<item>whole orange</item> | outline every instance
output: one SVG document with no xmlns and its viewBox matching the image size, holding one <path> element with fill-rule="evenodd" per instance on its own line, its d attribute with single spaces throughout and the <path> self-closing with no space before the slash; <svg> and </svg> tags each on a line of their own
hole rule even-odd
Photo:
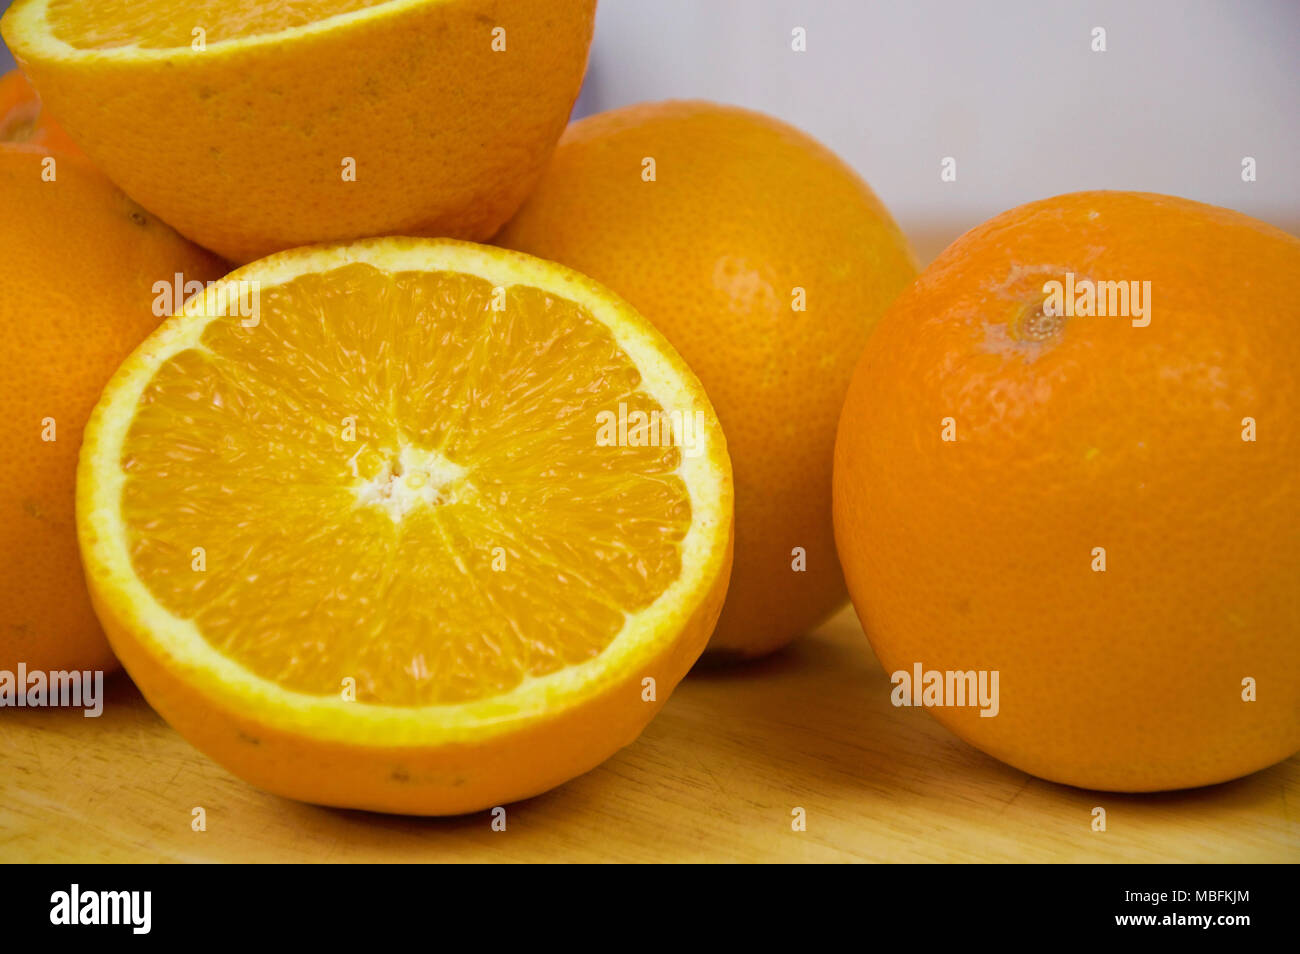
<svg viewBox="0 0 1300 954">
<path fill-rule="evenodd" d="M 1239 213 L 1169 196 L 1127 192 L 1082 192 L 1035 202 L 999 215 L 958 239 L 903 294 L 878 325 L 855 373 L 840 422 L 835 465 L 835 532 L 853 602 L 886 672 L 980 673 L 999 674 L 997 714 L 988 718 L 950 693 L 932 713 L 966 741 L 1022 770 L 1060 783 L 1116 791 L 1163 790 L 1221 782 L 1275 763 L 1300 749 L 1300 364 L 1300 240 Z"/>
<path fill-rule="evenodd" d="M 516 211 L 540 174 L 567 120 L 584 75 L 596 0 L 322 0 L 288 4 L 275 0 L 193 4 L 164 0 L 137 0 L 129 4 L 17 0 L 0 23 L 5 40 L 49 108 L 100 169 L 132 197 L 184 235 L 236 262 L 304 244 L 379 234 L 430 235 L 486 240 Z"/>
<path fill-rule="evenodd" d="M 42 150 L 34 146 L 0 146 L 0 313 L 0 363 L 4 376 L 0 445 L 6 449 L 0 460 L 0 670 L 14 671 L 19 663 L 40 670 L 116 668 L 115 662 L 90 605 L 80 563 L 74 520 L 74 479 L 82 430 L 102 388 L 120 362 L 161 320 L 154 314 L 155 282 L 173 282 L 178 271 L 187 280 L 206 281 L 221 277 L 226 267 L 213 256 L 187 242 L 78 161 L 56 160 L 53 182 L 42 177 L 50 169 Z"/>
<path fill-rule="evenodd" d="M 875 320 L 916 273 L 912 251 L 887 211 L 861 178 L 833 153 L 797 129 L 763 114 L 704 102 L 666 102 L 628 106 L 571 124 L 536 190 L 496 241 L 570 266 L 615 289 L 661 330 L 702 380 L 726 432 L 735 474 L 736 544 L 731 587 L 709 649 L 752 655 L 770 652 L 815 625 L 845 601 L 846 593 L 834 550 L 830 479 L 836 421 L 852 368 Z"/>
<path fill-rule="evenodd" d="M 24 143 L 80 157 L 81 152 L 58 124 L 42 106 L 40 99 L 21 71 L 14 69 L 0 76 L 0 143 Z"/>
</svg>

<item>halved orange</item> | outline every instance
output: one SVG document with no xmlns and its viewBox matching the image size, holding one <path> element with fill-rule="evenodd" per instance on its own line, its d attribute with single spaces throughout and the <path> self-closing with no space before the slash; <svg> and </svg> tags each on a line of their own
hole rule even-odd
<svg viewBox="0 0 1300 954">
<path fill-rule="evenodd" d="M 393 238 L 287 251 L 241 268 L 190 301 L 132 354 L 110 382 L 87 427 L 78 476 L 78 530 L 92 596 L 115 651 L 150 703 L 193 744 L 248 781 L 281 795 L 336 806 L 422 814 L 462 813 L 533 795 L 588 770 L 636 737 L 704 648 L 724 598 L 731 558 L 732 477 L 722 432 L 700 384 L 669 344 L 627 304 L 577 272 L 518 253 L 454 241 Z"/>
</svg>

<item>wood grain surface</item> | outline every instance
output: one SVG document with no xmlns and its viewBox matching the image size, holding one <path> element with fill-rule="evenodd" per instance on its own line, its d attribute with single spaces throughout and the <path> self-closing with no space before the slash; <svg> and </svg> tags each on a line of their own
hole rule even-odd
<svg viewBox="0 0 1300 954">
<path fill-rule="evenodd" d="M 124 675 L 112 679 L 103 716 L 91 720 L 72 710 L 0 710 L 0 862 L 210 861 L 535 861 L 1188 861 L 1193 862 L 1300 861 L 1300 757 L 1232 783 L 1174 794 L 1124 796 L 1071 789 L 1029 777 L 961 743 L 922 710 L 892 707 L 887 680 L 849 608 L 821 629 L 773 658 L 743 667 L 695 671 L 639 740 L 597 769 L 545 795 L 507 807 L 506 831 L 492 831 L 489 813 L 452 819 L 417 819 L 320 808 L 281 799 L 248 786 L 193 749 L 156 716 Z M 1094 806 L 1107 809 L 1107 831 L 1090 830 Z M 206 809 L 207 831 L 191 830 L 192 808 Z M 792 831 L 792 809 L 806 811 L 807 831 Z"/>
</svg>

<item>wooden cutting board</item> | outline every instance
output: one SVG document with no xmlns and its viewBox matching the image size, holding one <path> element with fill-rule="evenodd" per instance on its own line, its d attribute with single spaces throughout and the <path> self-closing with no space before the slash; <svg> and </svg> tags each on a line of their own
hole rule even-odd
<svg viewBox="0 0 1300 954">
<path fill-rule="evenodd" d="M 489 813 L 454 819 L 417 819 L 320 808 L 288 801 L 253 789 L 198 753 L 156 716 L 125 677 L 112 679 L 103 716 L 93 720 L 69 710 L 0 710 L 0 861 L 646 861 L 1300 861 L 1300 756 L 1237 782 L 1182 793 L 1127 796 L 1081 791 L 1037 780 L 985 756 L 945 731 L 924 710 L 893 708 L 888 684 L 850 608 L 820 630 L 774 657 L 742 668 L 696 672 L 685 681 L 641 739 L 592 772 L 542 796 L 507 807 L 506 831 L 492 831 Z M 1107 831 L 1092 832 L 1092 810 L 1099 805 L 1107 812 Z M 206 831 L 191 830 L 194 807 L 206 812 Z M 791 830 L 796 807 L 805 811 L 807 831 Z"/>
</svg>

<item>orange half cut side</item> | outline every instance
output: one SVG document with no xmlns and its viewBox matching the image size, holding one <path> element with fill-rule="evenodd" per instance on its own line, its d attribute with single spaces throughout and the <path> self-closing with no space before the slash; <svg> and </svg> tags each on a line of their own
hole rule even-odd
<svg viewBox="0 0 1300 954">
<path fill-rule="evenodd" d="M 594 766 L 638 734 L 706 644 L 725 590 L 731 554 L 732 482 L 725 444 L 709 401 L 682 359 L 630 306 L 576 272 L 517 253 L 446 240 L 383 239 L 284 252 L 242 268 L 191 301 L 139 347 L 111 380 L 88 426 L 78 474 L 78 526 L 91 592 L 115 651 L 154 707 L 197 746 L 254 784 L 307 802 L 436 814 L 472 810 L 535 794 Z"/>
</svg>

